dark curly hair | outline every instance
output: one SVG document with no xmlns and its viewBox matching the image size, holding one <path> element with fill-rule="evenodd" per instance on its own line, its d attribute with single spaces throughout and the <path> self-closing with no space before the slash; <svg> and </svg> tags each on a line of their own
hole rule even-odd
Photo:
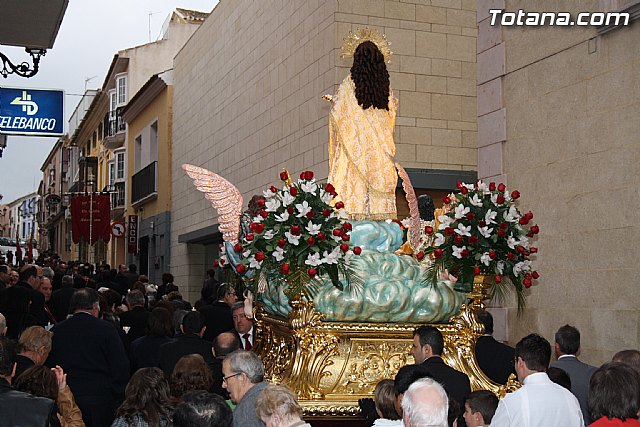
<svg viewBox="0 0 640 427">
<path fill-rule="evenodd" d="M 169 391 L 169 386 L 162 370 L 158 368 L 141 368 L 133 374 L 125 390 L 125 400 L 118 409 L 117 413 L 117 417 L 123 417 L 127 423 L 133 423 L 136 416 L 140 417 L 148 424 L 154 426 L 160 425 L 165 422 L 170 422 L 172 418 L 173 407 Z"/>
<path fill-rule="evenodd" d="M 213 383 L 212 374 L 203 357 L 198 354 L 190 354 L 179 359 L 175 366 L 170 379 L 170 383 L 171 395 L 177 400 L 181 400 L 184 393 L 191 391 L 199 390 L 210 391 Z"/>
<path fill-rule="evenodd" d="M 25 392 L 40 397 L 44 397 L 56 401 L 58 397 L 59 390 L 56 376 L 48 367 L 41 365 L 36 365 L 29 368 L 19 375 L 13 384 L 14 388 L 20 391 Z"/>
<path fill-rule="evenodd" d="M 370 41 L 366 41 L 357 46 L 355 51 L 353 64 L 350 70 L 351 77 L 355 85 L 355 95 L 359 105 L 364 109 L 373 108 L 389 110 L 388 101 L 390 90 L 390 83 L 389 74 L 385 63 L 384 56 L 375 44 Z"/>
</svg>

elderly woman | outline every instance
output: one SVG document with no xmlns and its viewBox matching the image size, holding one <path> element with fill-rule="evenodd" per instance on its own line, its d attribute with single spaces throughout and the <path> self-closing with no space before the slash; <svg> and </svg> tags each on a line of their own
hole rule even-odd
<svg viewBox="0 0 640 427">
<path fill-rule="evenodd" d="M 20 352 L 17 359 L 15 378 L 19 377 L 23 372 L 32 366 L 44 364 L 51 350 L 52 342 L 52 333 L 39 326 L 31 326 L 22 333 L 19 340 L 19 348 Z"/>
<path fill-rule="evenodd" d="M 640 376 L 632 367 L 616 362 L 610 362 L 603 365 L 595 371 L 591 378 L 589 386 L 588 403 L 589 413 L 594 422 L 589 426 L 598 427 L 620 427 L 624 426 L 635 427 L 640 427 L 640 422 L 637 418 L 640 414 Z"/>
<path fill-rule="evenodd" d="M 256 406 L 256 411 L 259 417 L 266 425 L 266 427 L 310 427 L 312 426 L 302 420 L 302 409 L 298 403 L 295 395 L 289 389 L 284 386 L 276 385 L 268 385 L 262 392 L 258 398 Z"/>
</svg>

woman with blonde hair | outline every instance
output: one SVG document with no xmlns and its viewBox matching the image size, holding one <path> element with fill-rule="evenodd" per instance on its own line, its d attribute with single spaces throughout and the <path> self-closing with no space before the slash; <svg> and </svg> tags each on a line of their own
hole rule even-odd
<svg viewBox="0 0 640 427">
<path fill-rule="evenodd" d="M 268 385 L 262 392 L 257 400 L 256 409 L 257 415 L 266 425 L 266 427 L 310 427 L 312 426 L 302 420 L 302 409 L 298 402 L 296 397 L 293 392 L 284 386 L 278 385 Z"/>
</svg>

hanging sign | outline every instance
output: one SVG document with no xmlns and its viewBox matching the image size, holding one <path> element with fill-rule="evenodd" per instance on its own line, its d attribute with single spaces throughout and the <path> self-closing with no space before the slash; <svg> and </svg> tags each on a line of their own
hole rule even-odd
<svg viewBox="0 0 640 427">
<path fill-rule="evenodd" d="M 128 253 L 137 254 L 138 250 L 138 215 L 128 215 L 128 234 L 127 241 Z"/>
<path fill-rule="evenodd" d="M 15 135 L 60 136 L 64 134 L 64 90 L 57 90 L 0 87 L 0 134 Z"/>
</svg>

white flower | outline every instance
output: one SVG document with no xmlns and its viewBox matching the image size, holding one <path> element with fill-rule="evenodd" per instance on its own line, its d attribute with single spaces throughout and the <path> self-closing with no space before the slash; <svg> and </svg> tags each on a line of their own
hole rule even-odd
<svg viewBox="0 0 640 427">
<path fill-rule="evenodd" d="M 320 198 L 325 204 L 329 204 L 333 198 L 333 196 L 329 193 L 322 189 L 320 191 Z"/>
<path fill-rule="evenodd" d="M 408 228 L 410 224 L 411 220 L 409 217 L 402 220 L 401 219 L 401 223 L 403 227 Z"/>
<path fill-rule="evenodd" d="M 461 223 L 459 223 L 457 228 L 455 230 L 456 233 L 462 236 L 471 236 L 470 232 L 471 228 L 471 225 L 470 225 L 466 227 Z"/>
<path fill-rule="evenodd" d="M 483 237 L 488 238 L 491 236 L 491 232 L 493 231 L 493 228 L 490 228 L 486 226 L 484 227 L 478 227 L 478 231 L 480 232 Z"/>
<path fill-rule="evenodd" d="M 273 253 L 273 256 L 278 263 L 284 259 L 284 253 L 285 253 L 284 249 L 278 246 Z"/>
<path fill-rule="evenodd" d="M 268 230 L 264 233 L 263 237 L 268 240 L 273 238 L 275 235 L 274 231 L 272 230 Z"/>
<path fill-rule="evenodd" d="M 262 222 L 264 218 L 261 217 L 263 216 L 258 215 L 253 218 L 252 217 L 252 222 L 256 223 L 260 223 Z"/>
<path fill-rule="evenodd" d="M 349 250 L 343 255 L 343 259 L 346 264 L 349 264 L 351 259 L 352 258 L 354 254 L 352 250 Z"/>
<path fill-rule="evenodd" d="M 322 262 L 328 264 L 337 264 L 337 262 L 340 256 L 340 248 L 341 247 L 337 246 L 329 253 L 326 251 L 323 252 L 323 255 Z"/>
<path fill-rule="evenodd" d="M 489 192 L 489 188 L 487 184 L 481 181 L 478 181 L 478 190 L 483 194 L 487 192 Z"/>
<path fill-rule="evenodd" d="M 483 204 L 482 199 L 479 198 L 477 194 L 474 194 L 469 200 L 472 205 L 478 207 L 482 207 Z"/>
<path fill-rule="evenodd" d="M 251 256 L 249 259 L 249 267 L 253 269 L 260 269 L 261 267 L 262 262 L 257 261 L 254 256 Z"/>
<path fill-rule="evenodd" d="M 475 187 L 474 184 L 467 184 L 463 183 L 462 185 L 468 189 L 468 190 L 473 191 Z"/>
<path fill-rule="evenodd" d="M 440 233 L 436 233 L 435 236 L 434 246 L 438 247 L 445 243 L 445 239 L 444 235 Z"/>
<path fill-rule="evenodd" d="M 310 253 L 305 261 L 305 264 L 312 266 L 317 266 L 322 264 L 322 260 L 319 253 L 313 252 L 314 253 Z"/>
<path fill-rule="evenodd" d="M 285 207 L 289 206 L 295 199 L 295 197 L 291 195 L 289 191 L 285 191 L 282 195 L 282 205 Z"/>
<path fill-rule="evenodd" d="M 529 240 L 526 236 L 522 236 L 519 241 L 518 244 L 522 246 L 526 249 L 530 248 L 529 247 Z"/>
<path fill-rule="evenodd" d="M 263 191 L 263 195 L 267 200 L 274 197 L 276 193 L 273 192 L 269 189 Z"/>
<path fill-rule="evenodd" d="M 516 263 L 513 268 L 513 273 L 515 276 L 519 276 L 521 272 L 525 272 L 525 273 L 530 270 L 530 261 L 526 260 L 528 261 L 524 261 Z"/>
<path fill-rule="evenodd" d="M 504 274 L 505 261 L 498 261 L 497 264 L 497 270 L 500 275 Z"/>
<path fill-rule="evenodd" d="M 453 256 L 454 256 L 460 259 L 462 259 L 462 254 L 461 256 L 462 251 L 466 249 L 465 245 L 459 248 L 457 246 L 453 245 L 452 244 Z"/>
<path fill-rule="evenodd" d="M 332 236 L 330 236 L 333 240 L 337 242 L 341 242 L 342 239 L 341 236 L 336 236 L 332 234 L 330 235 Z"/>
<path fill-rule="evenodd" d="M 280 206 L 280 202 L 279 200 L 275 198 L 271 198 L 265 202 L 265 210 L 268 212 L 275 212 Z"/>
<path fill-rule="evenodd" d="M 295 206 L 299 213 L 300 214 L 296 215 L 298 218 L 305 216 L 306 214 L 312 210 L 307 201 L 303 201 L 303 203 L 301 204 L 296 204 Z"/>
<path fill-rule="evenodd" d="M 464 217 L 470 210 L 470 208 L 466 207 L 462 204 L 460 204 L 456 206 L 455 211 L 455 217 L 456 219 L 460 219 Z"/>
<path fill-rule="evenodd" d="M 320 231 L 322 227 L 320 224 L 313 224 L 310 220 L 308 224 L 305 228 L 311 235 L 317 235 Z"/>
<path fill-rule="evenodd" d="M 229 260 L 226 254 L 227 253 L 222 253 L 220 257 L 220 260 L 223 261 L 223 264 L 227 265 L 229 264 Z"/>
<path fill-rule="evenodd" d="M 314 195 L 318 187 L 314 182 L 310 181 L 302 183 L 301 182 L 300 188 L 305 192 Z"/>
<path fill-rule="evenodd" d="M 517 210 L 514 206 L 511 206 L 508 211 L 503 214 L 504 219 L 508 222 L 515 222 L 519 220 L 519 216 Z"/>
<path fill-rule="evenodd" d="M 275 219 L 279 222 L 284 222 L 288 220 L 289 218 L 289 213 L 286 211 L 283 212 L 283 213 L 279 215 L 275 215 Z"/>
<path fill-rule="evenodd" d="M 450 226 L 450 225 L 454 220 L 450 217 L 447 215 L 442 215 L 438 217 L 438 220 L 440 224 L 438 228 L 440 230 Z"/>
<path fill-rule="evenodd" d="M 515 249 L 515 247 L 518 243 L 518 241 L 511 235 L 510 235 L 507 240 L 507 244 L 511 249 Z"/>
<path fill-rule="evenodd" d="M 292 244 L 296 246 L 299 245 L 300 235 L 297 236 L 293 235 L 289 232 L 285 232 L 284 234 L 290 244 Z"/>
<path fill-rule="evenodd" d="M 496 215 L 497 217 L 497 212 L 493 211 L 489 209 L 486 213 L 485 216 L 485 221 L 487 225 L 490 225 L 496 223 L 495 221 Z"/>
<path fill-rule="evenodd" d="M 481 257 L 480 260 L 481 262 L 487 266 L 489 266 L 489 265 L 491 261 L 491 257 L 490 257 L 488 252 L 484 252 Z"/>
<path fill-rule="evenodd" d="M 490 197 L 491 202 L 495 205 L 497 205 L 497 201 L 498 193 L 493 193 Z"/>
<path fill-rule="evenodd" d="M 244 258 L 250 257 L 248 256 L 251 255 L 251 252 L 252 251 L 249 250 L 242 252 L 243 259 Z"/>
<path fill-rule="evenodd" d="M 338 213 L 333 216 L 343 220 L 348 220 L 349 218 L 347 212 L 343 209 L 342 209 L 338 211 Z"/>
</svg>

